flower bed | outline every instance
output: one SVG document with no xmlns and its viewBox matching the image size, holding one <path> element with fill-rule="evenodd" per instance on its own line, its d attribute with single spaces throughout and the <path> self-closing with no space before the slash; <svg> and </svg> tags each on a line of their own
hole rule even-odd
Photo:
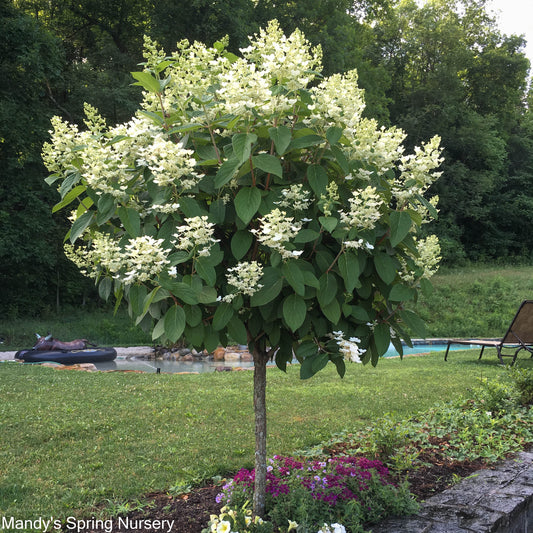
<svg viewBox="0 0 533 533">
<path fill-rule="evenodd" d="M 392 482 L 387 467 L 380 461 L 357 457 L 332 457 L 325 460 L 298 459 L 293 457 L 275 456 L 269 460 L 267 482 L 266 521 L 253 520 L 247 507 L 252 498 L 255 475 L 254 470 L 242 469 L 224 486 L 216 501 L 225 505 L 220 516 L 211 516 L 210 527 L 205 531 L 229 533 L 235 531 L 266 532 L 277 531 L 318 532 L 342 532 L 346 529 L 354 533 L 363 532 L 365 524 L 375 523 L 392 514 L 410 514 L 416 512 L 417 505 L 405 485 L 397 485 Z"/>
</svg>

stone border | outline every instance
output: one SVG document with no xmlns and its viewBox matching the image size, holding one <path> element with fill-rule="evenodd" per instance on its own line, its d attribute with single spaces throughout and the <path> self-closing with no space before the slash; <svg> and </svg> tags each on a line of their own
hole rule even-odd
<svg viewBox="0 0 533 533">
<path fill-rule="evenodd" d="M 371 528 L 372 533 L 457 533 L 461 532 L 520 533 L 533 532 L 533 451 L 520 453 L 514 458 L 475 473 L 451 488 L 430 498 L 422 504 L 419 514 L 415 517 L 395 518 L 389 519 Z"/>
</svg>

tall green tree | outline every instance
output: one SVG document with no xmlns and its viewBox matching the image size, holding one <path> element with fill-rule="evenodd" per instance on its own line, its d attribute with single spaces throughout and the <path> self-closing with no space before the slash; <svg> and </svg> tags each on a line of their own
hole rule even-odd
<svg viewBox="0 0 533 533">
<path fill-rule="evenodd" d="M 9 2 L 2 0 L 0 4 L 0 30 L 2 37 L 0 44 L 0 158 L 2 165 L 0 176 L 0 315 L 12 315 L 37 313 L 47 306 L 55 309 L 58 297 L 66 296 L 62 287 L 74 272 L 65 260 L 61 245 L 63 229 L 60 218 L 51 216 L 50 208 L 57 200 L 56 194 L 47 187 L 43 180 L 45 170 L 40 155 L 42 145 L 48 135 L 50 117 L 55 113 L 54 104 L 50 98 L 50 90 L 64 69 L 64 58 L 59 41 L 44 29 L 31 17 L 19 12 Z"/>
<path fill-rule="evenodd" d="M 408 328 L 420 334 L 420 319 L 404 308 L 403 302 L 413 300 L 435 270 L 439 250 L 436 238 L 417 239 L 421 224 L 435 212 L 422 195 L 436 178 L 433 171 L 440 161 L 439 138 L 430 139 L 410 155 L 402 151 L 403 134 L 397 129 L 377 129 L 377 123 L 362 117 L 364 101 L 353 71 L 319 80 L 320 56 L 297 30 L 287 38 L 274 21 L 251 41 L 241 58 L 226 52 L 222 44 L 183 46 L 170 59 L 152 43 L 147 45 L 145 70 L 133 74 L 145 90 L 143 105 L 132 121 L 110 129 L 92 107 L 87 106 L 87 130 L 81 131 L 55 116 L 52 140 L 45 145 L 43 155 L 51 174 L 47 181 L 58 186 L 63 198 L 58 207 L 77 206 L 69 237 L 68 253 L 87 274 L 95 279 L 103 296 L 125 297 L 136 323 L 146 325 L 157 342 L 174 342 L 183 337 L 189 345 L 210 351 L 233 340 L 248 345 L 254 359 L 254 403 L 256 436 L 254 514 L 264 515 L 266 500 L 266 364 L 272 357 L 283 371 L 295 353 L 301 364 L 301 378 L 309 378 L 332 361 L 342 377 L 346 370 L 345 360 L 377 363 L 392 342 L 402 352 L 401 337 L 409 342 Z"/>
<path fill-rule="evenodd" d="M 524 41 L 520 38 L 502 36 L 495 23 L 487 14 L 484 1 L 464 0 L 430 0 L 421 6 L 410 0 L 404 0 L 377 23 L 385 28 L 380 30 L 384 40 L 381 47 L 388 52 L 384 59 L 392 78 L 390 93 L 391 103 L 390 109 L 391 119 L 408 132 L 408 144 L 418 143 L 420 139 L 438 132 L 442 137 L 445 158 L 442 177 L 433 189 L 439 196 L 440 217 L 434 228 L 441 239 L 444 257 L 453 262 L 466 257 L 473 259 L 498 253 L 491 242 L 494 226 L 492 205 L 507 181 L 508 142 L 523 113 L 523 97 L 527 79 L 528 63 L 522 51 Z"/>
</svg>

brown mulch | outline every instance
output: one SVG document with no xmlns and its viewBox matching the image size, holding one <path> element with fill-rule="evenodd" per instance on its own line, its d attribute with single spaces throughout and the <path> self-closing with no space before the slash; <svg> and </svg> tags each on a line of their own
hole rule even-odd
<svg viewBox="0 0 533 533">
<path fill-rule="evenodd" d="M 211 514 L 218 514 L 221 505 L 216 503 L 215 498 L 222 487 L 212 485 L 194 489 L 189 493 L 176 497 L 172 497 L 164 493 L 159 493 L 147 495 L 148 505 L 142 510 L 132 512 L 125 517 L 112 519 L 113 533 L 125 533 L 133 530 L 137 533 L 154 533 L 154 531 L 168 531 L 168 527 L 156 522 L 166 520 L 173 521 L 172 533 L 201 533 L 203 528 L 207 526 Z M 436 450 L 421 450 L 419 459 L 427 465 L 418 468 L 408 474 L 410 489 L 418 501 L 422 501 L 444 490 L 454 484 L 458 477 L 465 477 L 482 468 L 486 468 L 486 464 L 481 461 L 452 461 Z M 106 531 L 104 523 L 102 527 L 98 527 L 81 530 L 85 533 L 102 533 Z"/>
</svg>

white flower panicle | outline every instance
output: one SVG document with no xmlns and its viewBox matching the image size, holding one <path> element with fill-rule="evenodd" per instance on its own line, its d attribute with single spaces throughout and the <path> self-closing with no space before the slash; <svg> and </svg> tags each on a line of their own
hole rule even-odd
<svg viewBox="0 0 533 533">
<path fill-rule="evenodd" d="M 417 248 L 420 256 L 414 259 L 417 266 L 423 269 L 423 273 L 422 277 L 428 279 L 434 275 L 437 271 L 441 258 L 440 254 L 441 250 L 437 235 L 431 235 L 424 239 L 416 240 Z"/>
<path fill-rule="evenodd" d="M 260 228 L 251 230 L 262 244 L 278 252 L 285 259 L 293 257 L 297 257 L 302 253 L 299 251 L 290 251 L 284 246 L 301 230 L 301 222 L 294 222 L 294 217 L 287 217 L 285 211 L 276 208 L 259 220 L 262 223 Z"/>
<path fill-rule="evenodd" d="M 123 283 L 128 283 L 144 282 L 154 278 L 160 273 L 169 262 L 167 258 L 169 251 L 162 247 L 163 239 L 155 239 L 150 236 L 142 236 L 130 240 L 125 247 L 125 264 L 126 272 L 122 279 Z"/>
<path fill-rule="evenodd" d="M 103 272 L 118 280 L 128 284 L 147 281 L 156 277 L 169 263 L 168 257 L 169 251 L 162 247 L 163 240 L 145 236 L 130 239 L 123 249 L 110 236 L 100 233 L 93 233 L 91 244 L 87 247 L 81 247 L 75 248 L 70 244 L 65 244 L 65 252 L 68 258 L 81 268 L 83 273 L 89 277 L 97 278 Z"/>
<path fill-rule="evenodd" d="M 346 531 L 345 527 L 341 524 L 335 523 L 331 524 L 327 524 L 325 523 L 317 533 L 346 533 Z"/>
<path fill-rule="evenodd" d="M 347 341 L 344 337 L 344 333 L 341 331 L 335 331 L 329 336 L 336 341 L 340 352 L 343 356 L 345 360 L 357 363 L 361 363 L 361 356 L 367 351 L 360 348 L 359 345 L 362 341 L 360 339 L 355 337 L 350 337 Z"/>
<path fill-rule="evenodd" d="M 263 274 L 263 267 L 257 261 L 252 261 L 250 262 L 243 262 L 232 268 L 228 269 L 226 276 L 228 284 L 235 288 L 235 292 L 229 294 L 220 300 L 228 302 L 232 301 L 238 294 L 241 294 L 251 296 L 263 287 L 259 282 Z"/>
<path fill-rule="evenodd" d="M 294 184 L 296 185 L 291 185 L 289 189 L 284 189 L 281 191 L 282 199 L 277 203 L 280 207 L 289 208 L 295 211 L 302 211 L 308 209 L 311 199 L 309 198 L 310 192 L 303 190 L 303 184 Z"/>
<path fill-rule="evenodd" d="M 210 248 L 219 241 L 213 237 L 215 224 L 208 222 L 208 216 L 197 216 L 185 219 L 186 225 L 179 226 L 174 234 L 174 244 L 178 250 L 183 250 L 190 251 L 194 249 L 197 251 L 199 256 L 208 256 L 210 252 Z"/>
<path fill-rule="evenodd" d="M 383 201 L 374 187 L 369 186 L 364 189 L 353 191 L 352 196 L 349 200 L 351 210 L 347 213 L 340 211 L 340 219 L 342 224 L 349 228 L 354 228 L 358 230 L 372 230 L 381 216 L 380 209 L 383 204 Z"/>
<path fill-rule="evenodd" d="M 155 183 L 163 187 L 174 185 L 183 190 L 188 190 L 193 189 L 201 178 L 201 176 L 192 170 L 196 165 L 196 161 L 193 156 L 194 151 L 182 148 L 181 144 L 171 141 L 160 134 L 153 138 L 152 143 L 148 146 L 140 148 L 138 152 L 137 165 L 142 166 L 147 166 L 153 174 Z"/>
</svg>

